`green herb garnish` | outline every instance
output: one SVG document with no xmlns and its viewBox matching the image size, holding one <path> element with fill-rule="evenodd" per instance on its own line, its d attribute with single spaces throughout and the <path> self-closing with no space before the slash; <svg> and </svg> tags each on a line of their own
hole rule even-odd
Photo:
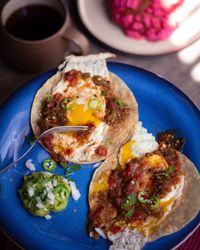
<svg viewBox="0 0 200 250">
<path fill-rule="evenodd" d="M 52 101 L 53 97 L 51 94 L 47 93 L 46 96 L 46 101 L 48 102 Z"/>
<path fill-rule="evenodd" d="M 68 175 L 66 176 L 73 174 L 73 173 L 68 167 L 65 171 L 65 175 Z"/>
<path fill-rule="evenodd" d="M 163 172 L 157 174 L 157 178 L 160 179 L 164 176 L 164 177 L 168 177 L 174 170 L 174 167 L 173 166 L 169 166 L 169 168 L 168 169 L 163 171 Z"/>
<path fill-rule="evenodd" d="M 134 210 L 133 212 L 133 209 L 132 209 L 128 210 L 128 211 L 124 213 L 124 216 L 127 218 L 131 218 L 133 214 Z"/>
<path fill-rule="evenodd" d="M 139 192 L 137 197 L 139 202 L 142 203 L 147 204 L 151 203 L 151 200 L 149 199 L 149 195 L 146 191 L 142 191 L 140 192 Z"/>
<path fill-rule="evenodd" d="M 132 194 L 130 195 L 128 195 L 126 199 L 124 199 L 121 205 L 121 207 L 125 209 L 128 208 L 132 207 L 136 202 L 136 197 Z"/>
<path fill-rule="evenodd" d="M 81 169 L 81 166 L 78 164 L 73 165 L 69 166 L 68 167 L 66 163 L 64 164 L 65 163 L 60 163 L 65 169 L 65 175 L 68 175 L 66 176 L 73 174 Z"/>
<path fill-rule="evenodd" d="M 100 101 L 96 98 L 91 99 L 88 103 L 88 107 L 93 110 L 101 110 L 102 109 L 102 105 Z"/>
<path fill-rule="evenodd" d="M 67 177 L 68 181 L 73 182 L 75 182 L 74 179 L 73 179 L 69 177 Z"/>
<path fill-rule="evenodd" d="M 61 104 L 60 105 L 62 109 L 67 110 L 69 109 L 68 104 L 71 100 L 72 99 L 66 98 L 61 102 Z"/>
<path fill-rule="evenodd" d="M 107 92 L 103 90 L 101 92 L 102 97 L 103 96 L 107 96 Z"/>
<path fill-rule="evenodd" d="M 70 168 L 75 172 L 81 169 L 81 166 L 78 164 L 74 165 L 71 165 Z"/>
<path fill-rule="evenodd" d="M 67 168 L 67 163 L 65 162 L 61 162 L 59 163 L 63 168 Z"/>
<path fill-rule="evenodd" d="M 127 106 L 124 102 L 124 101 L 118 98 L 115 98 L 114 101 L 114 103 L 118 106 L 122 108 L 122 107 L 126 107 Z"/>
<path fill-rule="evenodd" d="M 152 204 L 150 206 L 151 209 L 153 210 L 157 208 L 159 206 L 160 202 L 159 198 L 154 195 L 151 197 Z"/>
</svg>

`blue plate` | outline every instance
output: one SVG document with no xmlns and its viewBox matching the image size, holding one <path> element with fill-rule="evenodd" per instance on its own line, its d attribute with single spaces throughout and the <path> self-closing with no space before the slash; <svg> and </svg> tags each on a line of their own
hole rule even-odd
<svg viewBox="0 0 200 250">
<path fill-rule="evenodd" d="M 102 239 L 96 241 L 89 238 L 86 229 L 88 209 L 87 197 L 88 191 L 88 186 L 94 170 L 91 165 L 83 165 L 82 169 L 73 176 L 81 193 L 81 197 L 79 201 L 75 201 L 70 198 L 67 208 L 62 212 L 53 214 L 51 220 L 46 220 L 42 218 L 32 216 L 24 210 L 18 196 L 17 191 L 22 181 L 22 176 L 30 173 L 24 166 L 25 160 L 31 158 L 36 166 L 38 171 L 42 170 L 40 163 L 50 155 L 38 144 L 26 158 L 19 163 L 16 168 L 8 171 L 0 176 L 0 227 L 16 242 L 25 249 L 50 250 L 69 249 L 73 250 L 84 249 L 108 249 L 109 243 Z M 200 112 L 187 96 L 174 86 L 165 80 L 149 72 L 131 66 L 114 63 L 108 63 L 109 70 L 115 73 L 124 80 L 134 93 L 137 99 L 139 106 L 139 119 L 143 122 L 143 126 L 155 135 L 157 132 L 168 129 L 174 129 L 178 132 L 179 136 L 184 136 L 186 140 L 184 152 L 195 164 L 198 168 L 200 165 L 199 143 L 200 133 Z M 37 90 L 46 80 L 57 71 L 53 70 L 39 76 L 31 81 L 12 96 L 9 99 L 0 110 L 0 166 L 7 166 L 13 159 L 22 154 L 29 145 L 26 138 L 31 132 L 29 120 L 32 101 Z M 200 220 L 200 212 L 193 220 L 182 229 L 175 233 L 152 242 L 145 245 L 144 250 L 162 249 L 163 250 L 172 248 L 181 242 L 198 224 Z M 59 166 L 56 171 L 59 175 L 64 172 Z"/>
</svg>

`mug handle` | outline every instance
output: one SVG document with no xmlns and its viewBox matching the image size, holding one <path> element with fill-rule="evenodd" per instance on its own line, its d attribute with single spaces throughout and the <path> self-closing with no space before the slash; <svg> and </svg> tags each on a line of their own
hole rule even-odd
<svg viewBox="0 0 200 250">
<path fill-rule="evenodd" d="M 68 27 L 65 32 L 66 33 L 62 34 L 62 38 L 65 39 L 69 40 L 79 47 L 81 52 L 81 54 L 85 55 L 88 54 L 89 50 L 89 42 L 87 38 L 79 31 L 74 28 Z"/>
</svg>

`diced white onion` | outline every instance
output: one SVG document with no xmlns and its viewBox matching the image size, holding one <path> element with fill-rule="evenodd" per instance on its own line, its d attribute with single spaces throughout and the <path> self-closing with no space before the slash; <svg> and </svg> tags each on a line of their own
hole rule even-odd
<svg viewBox="0 0 200 250">
<path fill-rule="evenodd" d="M 28 159 L 25 163 L 26 168 L 27 168 L 31 171 L 36 171 L 36 169 L 33 163 L 32 164 L 32 159 Z"/>
<path fill-rule="evenodd" d="M 42 203 L 42 201 L 40 197 L 38 196 L 36 198 L 35 196 L 35 200 L 39 203 Z"/>
<path fill-rule="evenodd" d="M 52 216 L 48 214 L 49 215 L 45 215 L 44 217 L 47 221 L 48 220 L 52 218 Z"/>
<path fill-rule="evenodd" d="M 67 183 L 69 183 L 71 190 L 71 194 L 73 199 L 77 201 L 80 197 L 81 195 L 79 191 L 76 186 L 75 182 L 68 181 L 70 182 Z"/>
<path fill-rule="evenodd" d="M 57 180 L 55 178 L 53 181 L 53 186 L 56 187 L 57 185 Z"/>
<path fill-rule="evenodd" d="M 46 186 L 50 188 L 51 189 L 53 189 L 53 185 L 51 181 L 48 181 L 46 184 Z"/>
<path fill-rule="evenodd" d="M 28 193 L 29 197 L 32 197 L 34 194 L 35 193 L 33 188 L 31 187 L 28 188 Z"/>
<path fill-rule="evenodd" d="M 42 173 L 47 176 L 52 176 L 52 173 L 45 171 L 42 172 Z"/>
<path fill-rule="evenodd" d="M 46 185 L 46 190 L 47 192 L 51 192 L 53 190 L 47 186 Z"/>
<path fill-rule="evenodd" d="M 107 237 L 101 228 L 99 228 L 95 227 L 95 230 L 102 238 L 107 239 Z"/>
<path fill-rule="evenodd" d="M 55 200 L 49 200 L 49 204 L 52 205 L 54 205 Z"/>
<path fill-rule="evenodd" d="M 51 192 L 49 192 L 48 191 L 47 196 L 50 200 L 54 200 L 55 199 L 55 195 Z"/>
<path fill-rule="evenodd" d="M 36 207 L 38 207 L 40 209 L 44 208 L 44 205 L 43 204 L 38 202 L 36 205 Z"/>
</svg>

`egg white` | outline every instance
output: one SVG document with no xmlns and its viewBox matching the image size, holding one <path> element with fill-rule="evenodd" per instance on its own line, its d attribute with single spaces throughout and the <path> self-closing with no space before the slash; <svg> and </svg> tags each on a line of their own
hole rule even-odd
<svg viewBox="0 0 200 250">
<path fill-rule="evenodd" d="M 87 121 L 95 124 L 95 127 L 84 145 L 80 145 L 76 138 L 74 138 L 72 134 L 68 133 L 55 133 L 53 138 L 52 143 L 55 153 L 59 154 L 67 161 L 77 162 L 81 162 L 90 161 L 96 150 L 106 136 L 107 131 L 109 127 L 102 119 L 105 115 L 105 111 L 106 107 L 105 97 L 101 95 L 101 90 L 99 86 L 95 85 L 91 79 L 86 81 L 81 79 L 77 86 L 69 86 L 69 82 L 67 80 L 61 79 L 53 89 L 52 94 L 60 93 L 66 97 L 73 100 L 67 105 L 75 105 L 75 110 L 68 110 L 68 116 L 73 124 L 69 124 L 70 125 L 86 125 L 84 124 L 74 124 L 79 121 Z M 100 101 L 102 105 L 101 110 L 95 113 L 95 116 L 92 115 L 92 111 L 88 108 L 88 103 L 92 98 L 96 98 Z M 69 155 L 67 155 L 63 152 L 68 148 L 72 148 L 73 152 Z"/>
</svg>

